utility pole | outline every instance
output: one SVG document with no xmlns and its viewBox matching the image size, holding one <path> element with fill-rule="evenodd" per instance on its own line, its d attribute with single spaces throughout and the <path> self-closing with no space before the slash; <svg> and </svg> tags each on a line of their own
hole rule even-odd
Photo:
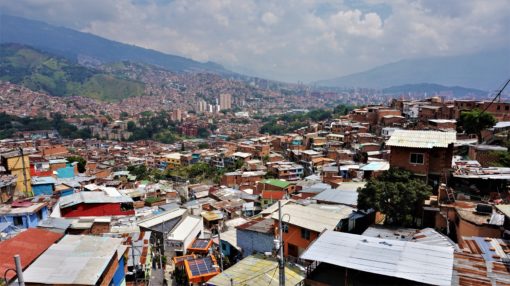
<svg viewBox="0 0 510 286">
<path fill-rule="evenodd" d="M 283 226 L 282 219 L 281 202 L 279 199 L 278 203 L 278 207 L 279 225 L 279 277 L 279 285 L 281 286 L 285 286 L 285 269 L 284 250 L 283 239 L 283 235 L 282 224 Z"/>
<path fill-rule="evenodd" d="M 217 225 L 218 236 L 219 246 L 220 265 L 220 269 L 222 273 L 223 271 L 223 260 L 222 247 L 221 238 L 220 234 L 219 225 Z"/>
<path fill-rule="evenodd" d="M 21 263 L 20 255 L 19 254 L 15 254 L 17 255 L 14 255 L 14 259 L 17 276 L 19 286 L 25 286 L 25 285 Z"/>
<path fill-rule="evenodd" d="M 25 166 L 24 155 L 23 149 L 24 148 L 20 147 L 19 148 L 22 164 L 23 172 L 23 176 L 24 182 L 23 180 L 25 190 L 24 191 L 25 194 L 23 195 L 28 195 L 27 179 Z"/>
</svg>

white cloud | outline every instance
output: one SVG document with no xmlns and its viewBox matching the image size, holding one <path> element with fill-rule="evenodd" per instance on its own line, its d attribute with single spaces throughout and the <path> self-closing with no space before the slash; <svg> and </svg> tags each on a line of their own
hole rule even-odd
<svg viewBox="0 0 510 286">
<path fill-rule="evenodd" d="M 510 11 L 507 0 L 454 0 L 450 1 L 434 0 L 367 0 L 363 1 L 311 0 L 277 1 L 237 0 L 174 0 L 170 1 L 150 0 L 138 1 L 122 0 L 20 0 L 0 2 L 0 9 L 6 13 L 32 18 L 85 31 L 115 40 L 184 56 L 203 61 L 212 60 L 232 69 L 274 79 L 307 81 L 332 77 L 359 71 L 381 64 L 410 57 L 463 54 L 493 48 L 510 47 L 510 22 L 507 17 Z"/>
<path fill-rule="evenodd" d="M 273 25 L 277 23 L 278 23 L 279 20 L 277 16 L 271 12 L 265 12 L 262 16 L 261 21 L 267 25 Z"/>
</svg>

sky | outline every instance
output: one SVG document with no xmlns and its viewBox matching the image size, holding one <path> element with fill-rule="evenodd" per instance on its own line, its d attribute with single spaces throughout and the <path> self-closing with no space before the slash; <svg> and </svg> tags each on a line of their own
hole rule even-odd
<svg viewBox="0 0 510 286">
<path fill-rule="evenodd" d="M 315 0 L 206 0 L 21 0 L 11 1 L 0 1 L 0 9 L 3 13 L 33 19 L 90 33 L 110 39 L 185 57 L 204 62 L 211 61 L 221 64 L 228 69 L 250 75 L 291 82 L 308 82 L 336 77 L 366 70 L 384 64 L 404 59 L 467 54 L 483 51 L 510 47 L 510 6 L 508 0 L 386 0 Z"/>
</svg>

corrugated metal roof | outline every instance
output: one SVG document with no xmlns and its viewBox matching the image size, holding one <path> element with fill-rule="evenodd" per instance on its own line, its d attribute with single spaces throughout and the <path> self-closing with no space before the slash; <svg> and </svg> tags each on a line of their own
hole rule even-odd
<svg viewBox="0 0 510 286">
<path fill-rule="evenodd" d="M 318 232 L 321 232 L 326 229 L 331 230 L 335 229 L 341 220 L 348 218 L 353 211 L 355 209 L 347 206 L 340 206 L 336 207 L 323 205 L 315 205 L 313 204 L 305 206 L 296 204 L 288 204 L 282 207 L 282 220 L 287 223 L 293 225 Z M 278 219 L 278 212 L 272 214 L 272 219 Z"/>
<path fill-rule="evenodd" d="M 45 252 L 31 265 L 24 272 L 25 283 L 58 284 L 95 285 L 107 267 L 110 261 L 117 251 L 123 239 L 93 236 L 73 235 L 66 235 L 61 241 L 53 245 Z"/>
<path fill-rule="evenodd" d="M 259 285 L 264 286 L 279 285 L 278 263 L 276 259 L 270 258 L 266 258 L 261 255 L 253 255 L 245 258 L 211 279 L 206 283 L 209 285 L 225 286 L 236 285 Z M 285 272 L 285 285 L 296 285 L 304 280 L 304 273 L 297 267 L 289 265 L 286 265 Z M 232 278 L 233 284 L 230 282 Z"/>
<path fill-rule="evenodd" d="M 360 168 L 363 171 L 382 171 L 389 170 L 390 166 L 389 162 L 385 161 L 380 161 L 378 162 L 370 162 L 369 164 L 365 165 Z"/>
<path fill-rule="evenodd" d="M 508 254 L 510 251 L 510 241 L 495 238 L 473 237 L 463 237 L 465 247 L 462 252 L 455 253 L 454 273 L 452 281 L 452 285 L 472 285 L 481 286 L 504 285 L 510 285 L 510 271 L 507 265 L 510 258 Z"/>
<path fill-rule="evenodd" d="M 301 255 L 302 259 L 318 261 L 361 271 L 405 279 L 418 282 L 435 285 L 451 285 L 453 266 L 453 249 L 446 247 L 434 246 L 418 243 L 383 239 L 332 231 L 326 231 Z"/>
<path fill-rule="evenodd" d="M 341 204 L 349 205 L 353 206 L 357 205 L 358 193 L 355 191 L 346 191 L 333 189 L 329 189 L 320 193 L 312 198 L 313 199 L 322 202 Z"/>
<path fill-rule="evenodd" d="M 259 213 L 262 215 L 268 215 L 273 213 L 278 210 L 278 203 L 276 202 L 264 210 Z M 285 205 L 291 201 L 289 200 L 280 200 L 282 206 Z"/>
<path fill-rule="evenodd" d="M 69 207 L 77 204 L 84 203 L 131 203 L 133 202 L 132 198 L 125 196 L 120 195 L 118 196 L 110 196 L 101 191 L 88 192 L 84 192 L 74 193 L 70 195 L 66 196 L 60 198 L 60 207 L 63 208 Z"/>
<path fill-rule="evenodd" d="M 447 148 L 449 144 L 456 142 L 456 132 L 425 131 L 423 130 L 395 130 L 388 141 L 386 143 L 387 146 L 401 147 L 420 148 L 428 148 L 428 149 L 436 147 Z"/>
<path fill-rule="evenodd" d="M 203 223 L 201 218 L 193 216 L 188 216 L 182 220 L 178 226 L 169 233 L 167 238 L 170 240 L 184 241 L 196 227 L 198 225 Z"/>
<path fill-rule="evenodd" d="M 288 182 L 283 180 L 275 179 L 265 179 L 267 180 L 263 180 L 262 183 L 272 185 L 281 188 L 285 188 L 291 184 L 291 183 Z"/>
<path fill-rule="evenodd" d="M 209 221 L 222 220 L 224 216 L 222 212 L 218 210 L 215 210 L 211 211 L 205 211 L 201 213 L 201 216 L 205 219 Z"/>
<path fill-rule="evenodd" d="M 138 222 L 139 227 L 149 228 L 162 223 L 182 216 L 186 211 L 186 209 L 182 209 L 178 208 L 180 209 L 176 209 L 164 212 L 148 218 L 146 218 Z"/>
<path fill-rule="evenodd" d="M 408 241 L 422 243 L 431 245 L 449 247 L 455 250 L 459 249 L 457 245 L 450 239 L 446 236 L 438 232 L 432 228 L 419 229 L 405 228 L 398 228 L 383 226 L 371 226 L 364 231 L 362 235 L 367 236 L 380 238 L 385 239 Z"/>
<path fill-rule="evenodd" d="M 510 205 L 508 204 L 503 204 L 499 205 L 496 205 L 496 208 L 505 215 L 505 216 L 510 217 Z"/>
<path fill-rule="evenodd" d="M 62 234 L 40 229 L 33 228 L 22 232 L 13 238 L 0 242 L 0 272 L 3 275 L 8 268 L 15 268 L 13 255 L 20 254 L 22 267 L 24 269 L 29 265 L 47 249 L 54 243 L 64 235 Z M 11 271 L 7 273 L 7 278 L 10 279 L 14 277 L 14 273 Z M 0 279 L 3 279 L 3 276 Z"/>
</svg>

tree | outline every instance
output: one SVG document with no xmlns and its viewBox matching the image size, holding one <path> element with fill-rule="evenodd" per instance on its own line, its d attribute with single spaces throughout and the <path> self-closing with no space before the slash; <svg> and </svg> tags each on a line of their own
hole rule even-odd
<svg viewBox="0 0 510 286">
<path fill-rule="evenodd" d="M 508 151 L 495 151 L 491 152 L 491 156 L 494 156 L 496 159 L 497 157 L 496 161 L 490 163 L 494 165 L 494 166 L 503 167 L 510 167 L 510 152 Z"/>
<path fill-rule="evenodd" d="M 354 107 L 350 105 L 339 104 L 334 108 L 333 113 L 337 115 L 346 115 L 351 111 L 355 108 Z"/>
<path fill-rule="evenodd" d="M 376 179 L 373 178 L 369 180 L 364 188 L 358 189 L 358 201 L 357 205 L 358 209 L 368 210 L 373 209 L 386 215 L 386 223 L 399 226 L 411 226 L 415 223 L 416 218 L 420 216 L 421 210 L 424 200 L 428 198 L 432 193 L 432 188 L 423 181 L 419 179 L 412 178 L 412 173 L 401 169 L 392 168 L 382 174 Z"/>
<path fill-rule="evenodd" d="M 145 165 L 131 165 L 127 168 L 130 173 L 130 174 L 135 175 L 137 180 L 142 180 L 147 179 L 149 175 L 149 171 Z"/>
<path fill-rule="evenodd" d="M 86 164 L 87 162 L 83 157 L 79 156 L 70 156 L 72 157 L 68 157 L 67 160 L 70 163 L 77 162 L 78 172 L 80 173 L 84 173 L 86 170 Z"/>
<path fill-rule="evenodd" d="M 205 138 L 209 137 L 209 133 L 210 134 L 208 129 L 204 127 L 199 127 L 197 131 L 197 136 L 200 138 Z"/>
<path fill-rule="evenodd" d="M 477 134 L 479 143 L 481 143 L 483 140 L 481 133 L 482 131 L 495 125 L 497 121 L 492 114 L 484 112 L 483 113 L 478 109 L 474 109 L 471 111 L 466 111 L 462 112 L 460 118 L 459 123 L 459 127 L 461 127 L 466 133 L 471 134 Z"/>
<path fill-rule="evenodd" d="M 198 149 L 205 149 L 209 147 L 209 144 L 206 142 L 202 142 L 197 145 Z"/>
<path fill-rule="evenodd" d="M 332 118 L 332 113 L 329 111 L 321 109 L 315 109 L 317 110 L 313 110 L 308 113 L 307 116 L 314 121 L 321 121 Z"/>
<path fill-rule="evenodd" d="M 129 114 L 127 112 L 123 111 L 119 114 L 121 115 L 119 116 L 121 120 L 124 120 L 129 117 Z"/>
</svg>

